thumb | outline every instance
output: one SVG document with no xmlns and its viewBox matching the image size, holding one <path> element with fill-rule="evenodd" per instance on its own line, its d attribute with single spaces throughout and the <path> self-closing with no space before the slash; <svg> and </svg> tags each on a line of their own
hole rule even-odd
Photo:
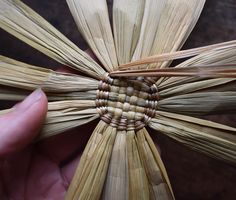
<svg viewBox="0 0 236 200">
<path fill-rule="evenodd" d="M 38 133 L 47 113 L 47 96 L 43 93 L 41 89 L 37 89 L 22 102 L 13 107 L 7 114 L 0 116 L 0 157 L 3 157 L 22 149 L 32 141 Z"/>
</svg>

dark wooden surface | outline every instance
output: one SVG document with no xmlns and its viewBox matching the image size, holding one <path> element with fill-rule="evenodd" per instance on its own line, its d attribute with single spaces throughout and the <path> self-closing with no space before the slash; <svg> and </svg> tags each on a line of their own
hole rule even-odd
<svg viewBox="0 0 236 200">
<path fill-rule="evenodd" d="M 160 145 L 162 153 L 162 157 L 167 169 L 173 188 L 177 200 L 193 200 L 206 199 L 211 200 L 220 199 L 225 200 L 236 199 L 236 191 L 235 187 L 236 181 L 236 167 L 207 157 L 199 153 L 195 152 L 150 129 L 151 134 Z M 236 0 L 207 0 L 204 10 L 195 28 L 183 48 L 188 48 L 195 47 L 236 39 Z M 65 0 L 23 0 L 57 28 L 64 34 L 83 49 L 86 49 L 86 44 L 77 30 L 66 4 Z M 52 60 L 1 30 L 0 31 L 0 54 L 1 54 L 35 65 L 55 68 L 61 65 Z M 231 125 L 235 126 L 233 116 L 231 118 Z M 218 116 L 216 120 L 222 120 Z"/>
</svg>

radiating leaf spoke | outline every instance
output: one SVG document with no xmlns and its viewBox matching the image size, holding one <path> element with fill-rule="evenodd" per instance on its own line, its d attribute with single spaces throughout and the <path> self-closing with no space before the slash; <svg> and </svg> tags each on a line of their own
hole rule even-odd
<svg viewBox="0 0 236 200">
<path fill-rule="evenodd" d="M 20 100 L 30 93 L 29 92 L 38 88 L 42 88 L 49 96 L 49 100 L 76 99 L 96 99 L 96 90 L 98 86 L 98 81 L 92 78 L 89 78 L 77 75 L 68 74 L 57 72 L 47 69 L 26 64 L 0 55 L 0 83 L 1 87 L 0 100 Z M 6 85 L 8 87 L 2 87 Z"/>
<path fill-rule="evenodd" d="M 99 79 L 99 77 L 104 75 L 105 71 L 91 58 L 82 51 L 62 34 L 44 19 L 30 8 L 20 1 L 18 0 L 0 0 L 0 27 L 43 53 L 61 63 L 67 66 L 71 67 L 96 78 Z"/>
<path fill-rule="evenodd" d="M 189 147 L 196 150 L 206 154 L 212 157 L 226 161 L 232 163 L 236 164 L 236 128 L 231 127 L 209 121 L 191 117 L 183 115 L 166 112 L 158 111 L 155 117 L 150 121 L 149 125 L 150 127 L 163 133 Z"/>
<path fill-rule="evenodd" d="M 114 0 L 113 3 L 113 27 L 115 43 L 119 65 L 124 64 L 131 61 L 133 54 L 137 44 L 140 33 L 143 15 L 144 11 L 145 1 L 143 0 Z"/>
<path fill-rule="evenodd" d="M 202 66 L 202 67 L 204 71 L 204 66 L 208 66 L 214 68 L 214 65 L 221 66 L 221 64 L 223 69 L 224 67 L 222 66 L 227 65 L 232 65 L 231 68 L 235 70 L 236 56 L 236 41 L 232 41 L 232 44 L 227 44 L 227 43 L 224 45 L 202 53 L 179 64 L 179 65 L 175 66 L 175 68 L 190 68 L 193 66 Z M 204 78 L 200 77 L 196 77 L 194 78 L 188 77 L 168 77 L 170 78 L 166 78 L 160 82 L 157 82 L 157 84 L 160 89 L 169 88 L 177 85 L 177 86 L 181 87 L 182 84 L 191 83 L 193 83 L 200 80 L 200 81 Z M 218 85 L 224 84 L 229 80 L 225 79 L 217 79 Z M 207 82 L 211 88 L 212 85 L 215 81 L 216 80 L 212 79 L 212 84 L 211 81 Z M 201 83 L 204 85 L 204 81 L 196 83 L 201 87 L 202 87 Z M 230 69 L 230 67 L 225 67 L 226 69 Z M 207 85 L 205 85 L 205 88 L 207 88 Z M 232 81 L 236 79 L 231 79 Z M 201 67 L 199 67 L 200 71 Z"/>
<path fill-rule="evenodd" d="M 67 0 L 70 10 L 81 33 L 88 43 L 90 47 L 103 65 L 109 72 L 113 70 L 118 66 L 116 52 L 113 38 L 110 24 L 109 19 L 107 5 L 105 0 Z"/>
<path fill-rule="evenodd" d="M 167 173 L 163 163 L 154 143 L 146 130 L 147 129 L 142 129 L 137 132 L 137 142 L 139 153 L 145 169 L 147 175 L 149 186 L 150 195 L 150 199 L 160 199 L 165 200 L 170 199 L 174 199 L 174 197 L 173 193 Z"/>
<path fill-rule="evenodd" d="M 128 200 L 129 198 L 129 177 L 128 179 L 129 174 L 128 165 L 127 150 L 126 131 L 118 131 L 116 137 L 112 152 L 111 158 L 106 178 L 106 181 L 104 186 L 103 191 L 102 199 L 107 200 L 113 199 L 114 200 Z"/>
<path fill-rule="evenodd" d="M 231 47 L 235 46 L 236 42 L 236 40 L 232 40 L 232 41 L 225 42 L 209 45 L 201 47 L 194 48 L 190 49 L 177 51 L 164 53 L 150 56 L 145 57 L 135 61 L 133 61 L 129 63 L 123 64 L 119 66 L 119 69 L 122 70 L 136 69 L 136 68 L 140 69 L 140 65 L 143 65 L 157 63 L 161 63 L 165 61 L 172 61 L 177 59 L 193 57 L 208 51 L 222 47 L 224 48 Z M 180 66 L 182 65 L 181 63 Z"/>
<path fill-rule="evenodd" d="M 38 136 L 37 140 L 49 137 L 58 134 L 87 123 L 99 117 L 96 110 L 95 103 L 94 101 L 88 100 L 71 100 L 69 101 L 63 101 L 49 102 L 48 105 L 48 110 L 46 118 L 39 136 Z M 8 109 L 6 110 L 1 110 L 0 112 L 0 116 L 8 113 L 12 111 L 12 109 Z"/>
<path fill-rule="evenodd" d="M 204 6 L 205 0 L 178 0 L 180 1 L 172 0 L 168 0 L 164 1 L 158 0 L 160 1 L 147 1 L 145 6 L 146 10 L 142 24 L 141 32 L 138 44 L 133 57 L 133 61 L 148 56 L 159 54 L 172 52 L 180 49 L 188 37 L 196 23 Z M 166 67 L 171 62 L 165 62 L 157 66 L 161 67 Z M 148 67 L 157 67 L 156 63 L 155 65 Z M 157 5 L 156 9 L 154 5 Z M 145 14 L 147 16 L 145 19 Z"/>
<path fill-rule="evenodd" d="M 172 200 L 174 196 L 166 170 L 155 145 L 144 126 L 148 125 L 187 146 L 215 158 L 231 163 L 236 164 L 236 128 L 202 119 L 191 117 L 191 115 L 200 115 L 236 112 L 236 91 L 235 87 L 236 79 L 236 40 L 188 50 L 179 51 L 197 22 L 206 0 L 114 0 L 113 9 L 113 30 L 110 23 L 106 0 L 66 0 L 71 12 L 80 31 L 95 54 L 103 67 L 98 64 L 34 11 L 19 0 L 0 0 L 0 27 L 48 56 L 65 65 L 80 71 L 93 78 L 58 72 L 26 64 L 0 55 L 0 100 L 21 100 L 38 88 L 42 88 L 46 94 L 49 101 L 47 115 L 37 141 L 66 131 L 101 117 L 100 121 L 89 139 L 66 195 L 66 200 L 101 200 L 124 200 L 151 199 Z M 191 58 L 172 68 L 167 68 L 174 59 Z M 0 116 L 10 113 L 13 109 L 0 110 Z M 133 78 L 126 79 L 121 76 Z M 129 70 L 132 66 L 133 71 Z"/>
<path fill-rule="evenodd" d="M 40 139 L 58 134 L 79 126 L 89 122 L 99 117 L 99 115 L 97 114 L 95 102 L 90 100 L 71 100 L 69 101 L 63 101 L 49 102 L 48 107 L 48 111 L 46 119 L 40 135 L 39 138 Z"/>
<path fill-rule="evenodd" d="M 108 125 L 101 121 L 97 126 L 94 131 L 84 151 L 80 162 L 66 196 L 66 199 L 70 200 L 83 199 L 95 199 L 99 200 L 101 195 L 106 176 L 110 158 L 116 135 L 116 129 Z"/>
<path fill-rule="evenodd" d="M 202 92 L 200 93 L 196 93 L 181 95 L 179 95 L 164 99 L 159 101 L 158 105 L 159 105 L 158 109 L 163 110 L 170 112 L 179 113 L 190 115 L 198 115 L 217 114 L 221 114 L 226 113 L 224 114 L 235 113 L 236 111 L 236 92 Z"/>
</svg>

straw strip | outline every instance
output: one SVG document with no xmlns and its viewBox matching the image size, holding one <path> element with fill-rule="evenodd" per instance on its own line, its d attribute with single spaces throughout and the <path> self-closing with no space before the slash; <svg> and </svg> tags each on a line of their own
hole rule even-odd
<svg viewBox="0 0 236 200">
<path fill-rule="evenodd" d="M 128 159 L 129 179 L 129 200 L 146 199 L 150 199 L 150 197 L 148 185 L 148 181 L 147 176 L 140 157 L 136 140 L 136 136 L 134 131 L 128 131 L 127 134 L 127 153 Z"/>
<path fill-rule="evenodd" d="M 199 55 L 185 61 L 175 67 L 176 68 L 190 68 L 193 66 L 215 66 L 234 65 L 233 69 L 235 69 L 236 58 L 236 41 L 231 41 L 235 43 L 235 44 L 229 45 L 225 45 L 221 47 L 216 48 L 209 51 L 207 51 Z M 163 82 L 163 80 L 159 80 L 156 84 L 159 86 L 157 87 L 161 89 L 164 87 L 171 87 L 174 85 L 179 85 L 203 79 L 201 78 L 202 77 L 193 79 L 190 77 L 181 77 L 183 78 L 177 77 L 171 77 L 169 78 L 165 78 Z M 224 79 L 220 80 L 219 81 L 219 82 L 223 82 L 226 80 Z"/>
<path fill-rule="evenodd" d="M 154 44 L 153 44 L 157 35 L 156 35 L 158 28 L 160 19 L 164 8 L 166 4 L 166 0 L 151 0 L 147 1 L 144 1 L 143 10 L 143 17 L 139 20 L 142 20 L 141 24 L 141 28 L 137 44 L 134 53 L 132 57 L 132 60 L 136 60 L 140 58 L 145 57 L 150 54 L 151 51 Z"/>
<path fill-rule="evenodd" d="M 92 90 L 88 91 L 74 92 L 56 93 L 50 93 L 46 92 L 48 101 L 54 101 L 73 100 L 94 100 L 95 102 L 97 91 L 95 90 Z M 1 85 L 0 92 L 0 100 L 15 101 L 20 101 L 22 100 L 32 92 L 33 91 L 21 89 L 10 87 L 6 87 Z"/>
<path fill-rule="evenodd" d="M 148 199 L 164 199 L 162 200 L 170 199 L 174 199 L 174 197 L 170 183 L 163 163 L 158 152 L 154 143 L 145 128 L 143 128 L 137 132 L 137 141 L 139 153 L 145 169 L 148 179 L 150 195 L 151 197 Z"/>
<path fill-rule="evenodd" d="M 102 199 L 107 200 L 129 200 L 129 175 L 128 166 L 127 147 L 127 143 L 126 139 L 127 135 L 126 131 L 118 131 L 116 137 L 112 152 L 111 159 L 109 164 L 109 168 L 107 173 L 106 180 L 103 190 L 103 194 Z"/>
<path fill-rule="evenodd" d="M 92 134 L 88 142 L 80 159 L 79 166 L 77 168 L 69 187 L 65 199 L 72 199 L 74 196 L 78 187 L 78 185 L 80 181 L 85 169 L 87 168 L 88 164 L 92 158 L 94 152 L 98 146 L 98 145 L 103 137 L 103 134 L 105 130 L 106 130 L 108 126 L 109 125 L 102 121 L 99 121 L 99 122 Z"/>
<path fill-rule="evenodd" d="M 236 39 L 232 41 L 224 42 L 216 44 L 200 47 L 191 49 L 178 51 L 165 53 L 160 54 L 147 57 L 144 58 L 139 60 L 133 61 L 129 63 L 121 65 L 119 67 L 120 70 L 134 69 L 138 66 L 140 69 L 140 65 L 144 65 L 149 64 L 156 63 L 178 59 L 185 58 L 198 55 L 211 50 L 214 49 L 222 47 L 234 45 L 234 47 L 236 43 Z"/>
<path fill-rule="evenodd" d="M 109 161 L 111 156 L 112 150 L 116 135 L 116 129 L 110 126 L 106 127 L 105 123 L 99 123 L 87 145 L 87 146 L 82 156 L 81 161 L 76 171 L 76 174 L 73 179 L 69 189 L 67 193 L 66 199 L 80 199 L 89 200 L 87 199 L 95 200 L 99 200 L 101 195 L 107 172 Z M 95 150 L 89 155 L 88 152 L 91 146 Z M 96 138 L 99 136 L 100 137 L 99 142 L 96 142 Z M 95 142 L 95 144 L 92 145 L 90 144 Z"/>
<path fill-rule="evenodd" d="M 43 128 L 39 137 L 39 139 L 55 135 L 56 134 L 62 133 L 68 130 L 89 122 L 99 117 L 95 109 L 95 105 L 94 101 L 84 100 L 72 100 L 70 101 L 60 101 L 52 102 L 48 103 L 48 111 L 46 119 Z"/>
<path fill-rule="evenodd" d="M 21 88 L 27 90 L 33 90 L 40 87 L 46 92 L 54 93 L 67 92 L 72 92 L 85 91 L 96 90 L 99 82 L 97 80 L 77 75 L 68 74 L 57 72 L 52 71 L 52 70 L 34 66 L 5 57 L 0 55 L 0 84 L 3 85 L 10 86 L 16 88 Z"/>
<path fill-rule="evenodd" d="M 233 85 L 235 85 L 236 81 L 236 79 L 223 78 L 219 78 L 217 79 L 213 79 L 197 81 L 194 82 L 194 79 L 191 80 L 190 78 L 188 81 L 189 83 L 177 85 L 175 86 L 169 87 L 166 89 L 160 89 L 160 90 L 159 94 L 161 99 L 178 95 L 191 93 L 199 91 L 215 91 L 219 90 L 220 92 L 223 88 L 223 91 L 228 91 L 227 86 Z M 234 86 L 230 87 L 232 88 Z"/>
<path fill-rule="evenodd" d="M 44 19 L 30 8 L 20 1 L 18 0 L 0 0 L 0 27 L 16 37 L 50 57 L 63 64 L 78 70 L 84 73 L 99 79 L 105 72 L 98 64 L 84 52 L 82 51 L 62 34 Z"/>
<path fill-rule="evenodd" d="M 146 1 L 144 17 L 143 18 L 141 31 L 139 40 L 132 60 L 134 61 L 152 55 L 160 54 L 169 52 L 173 52 L 181 48 L 187 38 L 195 25 L 199 17 L 204 5 L 205 0 L 169 0 L 165 1 L 161 0 L 156 1 Z M 164 67 L 168 66 L 170 62 L 166 62 L 159 66 Z M 158 65 L 155 65 L 147 67 L 155 67 Z"/>
<path fill-rule="evenodd" d="M 47 116 L 40 134 L 37 139 L 37 140 L 52 136 L 57 134 L 62 133 L 68 130 L 89 122 L 99 117 L 99 116 L 96 111 L 94 101 L 84 100 L 73 100 L 71 101 L 65 101 L 49 102 L 48 105 L 48 109 Z M 0 115 L 2 115 L 12 111 L 12 109 L 8 109 L 6 110 L 2 110 L 0 111 Z"/>
<path fill-rule="evenodd" d="M 112 154 L 106 179 L 106 183 L 104 187 L 102 199 L 115 199 L 119 200 L 132 199 L 173 199 L 171 187 L 169 182 L 168 177 L 163 164 L 154 144 L 145 129 L 142 129 L 137 132 L 131 131 L 118 131 L 114 145 Z"/>
<path fill-rule="evenodd" d="M 115 44 L 116 48 L 117 56 L 119 63 L 119 65 L 124 64 L 130 62 L 137 44 L 139 38 L 142 21 L 145 3 L 145 1 L 141 0 L 114 0 L 113 3 L 113 28 Z"/>
<path fill-rule="evenodd" d="M 188 76 L 192 77 L 193 76 L 207 78 L 236 78 L 236 64 L 232 62 L 232 64 L 219 65 L 199 66 L 193 66 L 186 68 L 166 68 L 162 69 L 144 70 L 133 70 L 119 71 L 111 72 L 110 75 L 112 77 L 136 77 L 141 76 L 146 77 L 183 77 Z"/>
<path fill-rule="evenodd" d="M 171 112 L 184 114 L 191 115 L 198 115 L 219 114 L 226 114 L 235 113 L 236 111 L 236 92 L 204 92 L 206 93 L 200 92 L 202 93 L 197 93 L 181 95 L 175 96 L 161 100 L 158 103 L 158 110 L 162 110 Z"/>
<path fill-rule="evenodd" d="M 67 0 L 67 3 L 73 16 L 76 23 L 80 32 L 86 40 L 92 50 L 103 65 L 108 71 L 112 71 L 118 66 L 116 52 L 110 24 L 108 13 L 107 4 L 106 0 L 88 0 L 90 1 L 84 0 Z"/>
<path fill-rule="evenodd" d="M 166 112 L 161 111 L 157 111 L 156 117 L 151 120 L 149 124 L 150 127 L 163 133 L 172 138 L 193 149 L 201 152 L 215 158 L 220 159 L 227 162 L 235 164 L 236 162 L 236 129 L 231 127 L 209 121 L 182 115 Z"/>
<path fill-rule="evenodd" d="M 67 193 L 66 199 L 111 199 L 123 200 L 128 199 L 132 200 L 141 199 L 159 198 L 164 199 L 173 199 L 171 187 L 163 164 L 157 151 L 155 146 L 147 132 L 143 129 L 136 134 L 134 131 L 118 131 L 115 135 L 116 129 L 101 121 L 95 129 L 88 143 L 82 156 L 74 177 Z M 108 144 L 112 145 L 112 152 Z M 103 193 L 100 197 L 102 188 L 103 188 Z M 149 176 L 155 174 L 155 176 L 151 177 Z M 95 178 L 100 176 L 100 179 Z M 106 180 L 104 184 L 104 179 Z"/>
<path fill-rule="evenodd" d="M 159 63 L 140 67 L 151 68 L 163 68 L 168 66 L 173 59 L 199 55 L 171 69 L 160 69 L 149 71 L 139 71 L 112 73 L 119 77 L 113 79 L 105 74 L 105 70 L 72 43 L 42 18 L 19 0 L 0 0 L 0 27 L 49 56 L 66 65 L 79 70 L 97 79 L 101 79 L 100 84 L 96 80 L 74 75 L 59 73 L 18 62 L 4 57 L 0 57 L 0 93 L 0 99 L 6 99 L 19 100 L 37 87 L 42 87 L 47 93 L 49 100 L 57 102 L 49 102 L 47 117 L 39 139 L 47 137 L 60 133 L 88 122 L 100 116 L 101 120 L 94 131 L 84 151 L 74 177 L 67 193 L 66 199 L 75 200 L 80 199 L 84 200 L 117 199 L 123 200 L 150 199 L 175 199 L 173 194 L 165 168 L 153 142 L 143 126 L 147 125 L 192 148 L 227 162 L 236 163 L 236 129 L 231 127 L 204 120 L 173 113 L 169 113 L 161 110 L 169 110 L 173 112 L 192 114 L 205 114 L 211 112 L 235 111 L 236 92 L 208 92 L 214 89 L 230 88 L 236 79 L 235 62 L 236 64 L 236 41 L 232 41 L 200 48 L 172 53 L 181 47 L 194 27 L 206 0 L 151 0 L 119 1 L 115 0 L 113 10 L 115 46 L 109 21 L 106 0 L 66 0 L 69 6 L 76 23 L 92 49 L 106 69 L 111 72 L 117 67 L 117 58 L 121 64 L 151 55 L 160 54 L 134 63 L 145 64 L 155 60 Z M 123 74 L 139 77 L 127 79 L 120 78 Z M 11 109 L 0 111 L 0 115 L 8 113 Z M 139 76 L 160 76 L 157 79 Z M 235 77 L 231 79 L 215 77 Z M 189 76 L 187 77 L 172 77 L 174 76 Z M 215 79 L 205 80 L 210 77 Z"/>
<path fill-rule="evenodd" d="M 12 111 L 12 109 L 6 109 L 4 110 L 0 110 L 0 116 L 3 115 L 4 115 Z"/>
</svg>

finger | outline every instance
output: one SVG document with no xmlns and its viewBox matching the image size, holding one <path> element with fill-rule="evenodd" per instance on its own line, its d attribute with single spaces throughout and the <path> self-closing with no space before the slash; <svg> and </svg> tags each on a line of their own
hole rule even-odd
<svg viewBox="0 0 236 200">
<path fill-rule="evenodd" d="M 86 124 L 72 130 L 70 130 L 62 134 L 51 137 L 41 141 L 38 146 L 40 151 L 45 155 L 49 157 L 52 161 L 61 165 L 63 165 L 68 162 L 76 156 L 77 154 L 82 152 L 92 132 L 95 127 L 97 122 L 91 122 L 88 124 Z M 76 74 L 81 75 L 81 73 L 73 69 L 66 66 L 60 66 L 56 71 L 64 73 Z M 87 49 L 85 52 L 92 58 L 95 60 L 97 59 L 94 53 L 93 53 L 91 49 Z"/>
<path fill-rule="evenodd" d="M 48 158 L 35 151 L 31 160 L 30 169 L 28 172 L 27 177 L 27 181 L 24 189 L 24 199 L 45 200 L 54 200 L 52 199 L 60 200 L 64 199 L 65 193 L 66 193 L 64 181 L 63 177 L 61 176 L 61 172 L 57 165 L 49 160 L 48 159 Z M 15 199 L 19 199 L 19 197 Z"/>
<path fill-rule="evenodd" d="M 80 159 L 82 155 L 82 151 L 81 153 L 77 155 L 77 157 L 66 165 L 61 168 L 61 174 L 63 178 L 65 185 L 66 188 L 68 188 L 78 166 Z"/>
<path fill-rule="evenodd" d="M 46 116 L 47 110 L 47 99 L 45 95 L 40 88 L 36 90 L 22 102 L 13 107 L 10 112 L 0 117 L 0 158 L 22 149 L 32 141 L 35 137 L 39 131 L 42 124 Z"/>
<path fill-rule="evenodd" d="M 52 161 L 62 166 L 71 161 L 77 154 L 82 152 L 92 132 L 96 125 L 97 121 L 93 121 L 88 124 L 83 125 L 79 127 L 61 134 L 46 139 L 41 141 L 38 145 L 39 150 L 45 155 L 49 157 Z"/>
</svg>

